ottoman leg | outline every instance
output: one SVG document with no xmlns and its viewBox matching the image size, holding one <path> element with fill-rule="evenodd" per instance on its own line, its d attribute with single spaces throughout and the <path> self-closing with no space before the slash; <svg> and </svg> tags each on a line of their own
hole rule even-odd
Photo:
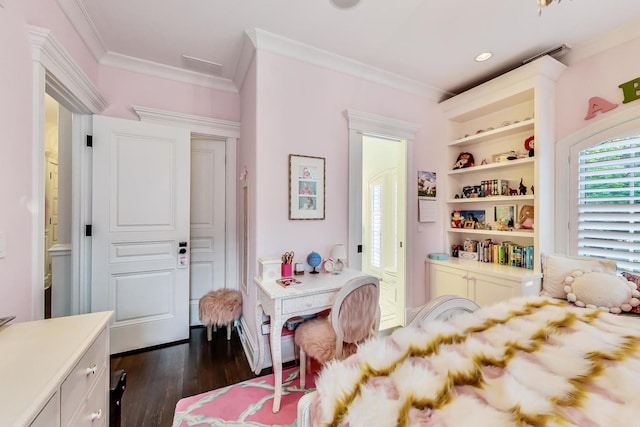
<svg viewBox="0 0 640 427">
<path fill-rule="evenodd" d="M 207 324 L 207 337 L 208 341 L 211 341 L 212 339 L 212 326 L 211 324 Z"/>
<path fill-rule="evenodd" d="M 231 333 L 233 326 L 233 322 L 228 322 L 226 326 L 227 330 L 227 340 L 229 341 L 231 337 Z"/>
</svg>

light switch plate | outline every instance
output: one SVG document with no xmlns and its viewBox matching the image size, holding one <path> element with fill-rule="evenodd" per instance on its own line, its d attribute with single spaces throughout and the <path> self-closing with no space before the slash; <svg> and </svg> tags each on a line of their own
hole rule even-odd
<svg viewBox="0 0 640 427">
<path fill-rule="evenodd" d="M 6 236 L 5 232 L 0 232 L 0 258 L 2 258 L 6 256 Z"/>
</svg>

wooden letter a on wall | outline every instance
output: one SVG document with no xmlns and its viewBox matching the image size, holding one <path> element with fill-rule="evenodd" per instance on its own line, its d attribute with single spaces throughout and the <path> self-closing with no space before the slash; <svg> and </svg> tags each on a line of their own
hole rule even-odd
<svg viewBox="0 0 640 427">
<path fill-rule="evenodd" d="M 600 97 L 591 97 L 588 102 L 589 106 L 588 107 L 588 111 L 585 120 L 591 119 L 595 116 L 597 112 L 607 112 L 617 107 L 619 104 L 614 104 Z"/>
</svg>

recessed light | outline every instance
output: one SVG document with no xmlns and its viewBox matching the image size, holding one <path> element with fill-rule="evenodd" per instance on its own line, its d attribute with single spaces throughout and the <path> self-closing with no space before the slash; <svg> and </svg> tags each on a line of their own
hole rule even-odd
<svg viewBox="0 0 640 427">
<path fill-rule="evenodd" d="M 360 0 L 330 0 L 331 3 L 336 7 L 342 9 L 347 9 L 353 7 L 358 4 Z"/>
<path fill-rule="evenodd" d="M 475 61 L 480 62 L 486 61 L 492 57 L 492 53 L 490 52 L 484 52 L 479 54 L 475 57 Z"/>
</svg>

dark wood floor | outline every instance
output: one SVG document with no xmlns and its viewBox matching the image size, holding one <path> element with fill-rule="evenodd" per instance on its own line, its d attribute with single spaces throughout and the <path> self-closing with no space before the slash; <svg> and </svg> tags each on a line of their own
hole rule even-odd
<svg viewBox="0 0 640 427">
<path fill-rule="evenodd" d="M 249 366 L 238 335 L 234 331 L 230 341 L 226 341 L 226 329 L 222 328 L 213 334 L 212 342 L 207 341 L 205 328 L 200 327 L 191 329 L 189 342 L 154 349 L 146 351 L 114 356 L 111 360 L 111 371 L 122 369 L 126 372 L 126 388 L 122 398 L 121 427 L 171 427 L 176 403 L 181 398 L 212 390 L 255 377 Z"/>
</svg>

